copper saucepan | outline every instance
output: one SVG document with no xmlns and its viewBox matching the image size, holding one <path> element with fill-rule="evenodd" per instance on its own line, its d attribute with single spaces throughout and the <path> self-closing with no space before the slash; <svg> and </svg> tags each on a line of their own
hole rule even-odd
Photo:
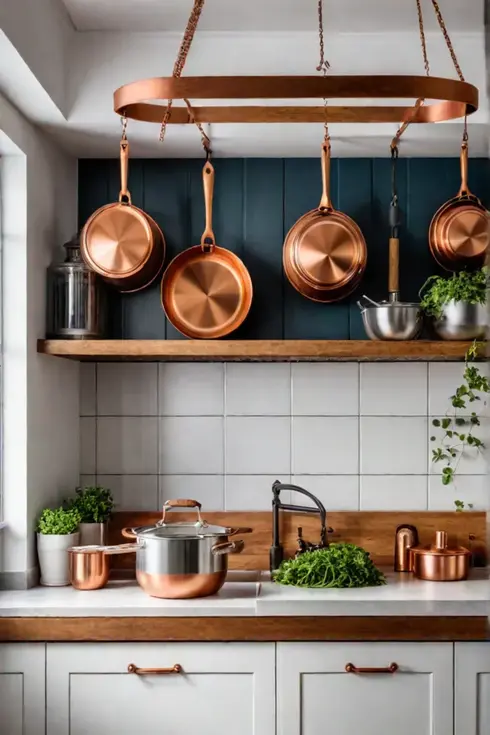
<svg viewBox="0 0 490 735">
<path fill-rule="evenodd" d="M 443 204 L 436 213 L 431 222 L 429 232 L 429 242 L 431 253 L 440 266 L 449 271 L 455 271 L 468 266 L 477 268 L 483 265 L 489 245 L 490 238 L 489 229 L 490 223 L 489 214 L 479 199 L 470 192 L 468 185 L 468 143 L 465 135 L 462 143 L 460 156 L 461 170 L 461 187 L 456 197 Z"/>
<path fill-rule="evenodd" d="M 459 581 L 467 578 L 470 566 L 471 552 L 464 547 L 448 547 L 447 531 L 436 531 L 435 543 L 429 546 L 416 546 L 411 548 L 409 553 L 411 565 L 414 575 L 423 580 L 436 581 Z"/>
<path fill-rule="evenodd" d="M 80 244 L 82 257 L 89 267 L 122 292 L 131 292 L 140 290 L 150 285 L 158 276 L 162 269 L 165 256 L 165 242 L 163 234 L 157 223 L 147 214 L 131 203 L 131 196 L 127 186 L 128 176 L 129 144 L 125 137 L 120 143 L 121 188 L 118 202 L 105 205 L 91 215 L 82 229 Z"/>
<path fill-rule="evenodd" d="M 366 267 L 367 251 L 364 237 L 358 225 L 347 215 L 334 209 L 330 196 L 330 174 L 331 152 L 330 141 L 327 137 L 322 145 L 321 157 L 322 173 L 322 196 L 318 208 L 306 213 L 295 223 L 286 236 L 283 249 L 283 265 L 287 278 L 296 290 L 304 296 L 315 301 L 327 303 L 337 301 L 346 297 L 358 286 Z"/>
<path fill-rule="evenodd" d="M 189 248 L 175 257 L 168 266 L 162 279 L 161 290 L 162 305 L 167 317 L 174 327 L 187 337 L 209 339 L 222 337 L 234 331 L 242 324 L 250 309 L 253 291 L 251 279 L 247 269 L 239 257 L 225 248 L 217 246 L 212 226 L 212 207 L 215 172 L 210 160 L 203 166 L 203 180 L 206 222 L 200 245 Z"/>
<path fill-rule="evenodd" d="M 70 581 L 73 587 L 79 590 L 93 590 L 102 588 L 107 584 L 109 577 L 110 569 L 109 556 L 115 554 L 136 553 L 138 546 L 134 544 L 121 544 L 113 546 L 89 545 L 72 547 L 68 550 L 69 558 L 69 563 Z"/>
</svg>

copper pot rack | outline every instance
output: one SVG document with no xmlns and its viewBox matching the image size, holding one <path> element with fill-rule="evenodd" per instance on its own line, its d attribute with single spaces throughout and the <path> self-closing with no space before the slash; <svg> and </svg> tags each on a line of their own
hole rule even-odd
<svg viewBox="0 0 490 735">
<path fill-rule="evenodd" d="M 159 77 L 137 81 L 118 88 L 114 93 L 114 111 L 122 117 L 161 125 L 160 140 L 164 138 L 167 123 L 180 125 L 195 124 L 199 127 L 204 143 L 207 139 L 201 125 L 208 123 L 325 123 L 328 115 L 328 122 L 342 123 L 432 123 L 467 117 L 478 109 L 478 89 L 464 79 L 437 1 L 431 0 L 434 11 L 458 77 L 454 79 L 429 76 L 430 72 L 420 0 L 416 0 L 421 46 L 426 76 L 382 75 L 351 75 L 331 76 L 327 74 L 330 64 L 324 59 L 322 0 L 318 0 L 320 51 L 320 63 L 317 68 L 324 76 L 239 76 L 181 77 L 205 0 L 195 0 L 175 63 L 172 77 Z M 322 98 L 324 105 L 267 104 L 251 105 L 191 105 L 190 100 L 242 100 L 249 99 L 276 100 L 281 99 L 296 100 Z M 390 104 L 327 106 L 327 99 L 390 100 Z M 393 99 L 412 101 L 406 105 L 391 105 Z M 186 106 L 173 106 L 173 100 L 182 100 Z M 415 99 L 423 102 L 417 105 Z"/>
</svg>

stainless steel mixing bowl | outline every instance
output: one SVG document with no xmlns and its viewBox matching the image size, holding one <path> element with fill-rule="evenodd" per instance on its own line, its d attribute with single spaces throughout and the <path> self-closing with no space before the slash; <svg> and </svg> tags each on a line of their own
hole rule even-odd
<svg viewBox="0 0 490 735">
<path fill-rule="evenodd" d="M 358 302 L 366 332 L 370 339 L 375 340 L 412 340 L 417 338 L 422 328 L 423 318 L 419 303 L 393 302 L 381 302 L 377 304 L 369 300 L 369 305 Z"/>
</svg>

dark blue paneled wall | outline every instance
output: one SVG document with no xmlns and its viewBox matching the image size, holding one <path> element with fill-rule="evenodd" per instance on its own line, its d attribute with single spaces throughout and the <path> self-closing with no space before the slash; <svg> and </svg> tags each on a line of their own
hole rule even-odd
<svg viewBox="0 0 490 735">
<path fill-rule="evenodd" d="M 233 337 L 247 339 L 357 339 L 365 337 L 356 302 L 359 292 L 343 302 L 330 305 L 316 304 L 302 297 L 289 285 L 282 273 L 282 245 L 285 234 L 299 216 L 318 205 L 321 191 L 320 162 L 315 159 L 217 159 L 214 204 L 214 229 L 218 244 L 235 252 L 243 259 L 251 274 L 254 286 L 254 300 L 248 319 Z M 419 288 L 428 276 L 439 271 L 429 252 L 427 234 L 431 217 L 443 202 L 456 194 L 459 187 L 459 158 L 400 159 L 398 184 L 403 220 L 401 236 L 401 293 L 404 300 L 416 300 Z M 164 232 L 167 244 L 167 260 L 188 246 L 199 243 L 204 224 L 202 185 L 202 160 L 159 160 L 131 160 L 129 182 L 133 202 L 154 217 Z M 368 267 L 359 291 L 379 300 L 387 294 L 388 220 L 391 163 L 388 159 L 334 159 L 332 163 L 332 193 L 334 205 L 354 218 L 361 227 L 368 245 Z M 124 296 L 114 293 L 111 298 L 111 338 L 173 339 L 181 337 L 167 321 L 160 305 L 159 283 L 140 293 Z M 79 220 L 81 226 L 96 208 L 116 199 L 119 191 L 119 165 L 117 160 L 79 160 Z M 486 159 L 470 159 L 470 187 L 488 207 L 490 203 L 490 162 Z"/>
</svg>

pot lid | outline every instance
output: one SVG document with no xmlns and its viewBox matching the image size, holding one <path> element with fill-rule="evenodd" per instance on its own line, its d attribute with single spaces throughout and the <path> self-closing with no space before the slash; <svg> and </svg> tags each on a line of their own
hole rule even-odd
<svg viewBox="0 0 490 735">
<path fill-rule="evenodd" d="M 447 532 L 443 531 L 437 531 L 436 536 L 435 543 L 427 546 L 412 547 L 412 552 L 420 555 L 443 556 L 459 556 L 468 555 L 472 553 L 467 548 L 459 546 L 455 547 L 449 547 L 448 545 Z"/>
<path fill-rule="evenodd" d="M 152 526 L 144 526 L 133 528 L 132 531 L 138 536 L 142 536 L 145 538 L 165 538 L 169 539 L 173 538 L 188 539 L 209 537 L 226 536 L 230 535 L 236 530 L 231 528 L 208 524 L 205 520 L 197 521 L 166 523 L 159 522 Z"/>
</svg>

